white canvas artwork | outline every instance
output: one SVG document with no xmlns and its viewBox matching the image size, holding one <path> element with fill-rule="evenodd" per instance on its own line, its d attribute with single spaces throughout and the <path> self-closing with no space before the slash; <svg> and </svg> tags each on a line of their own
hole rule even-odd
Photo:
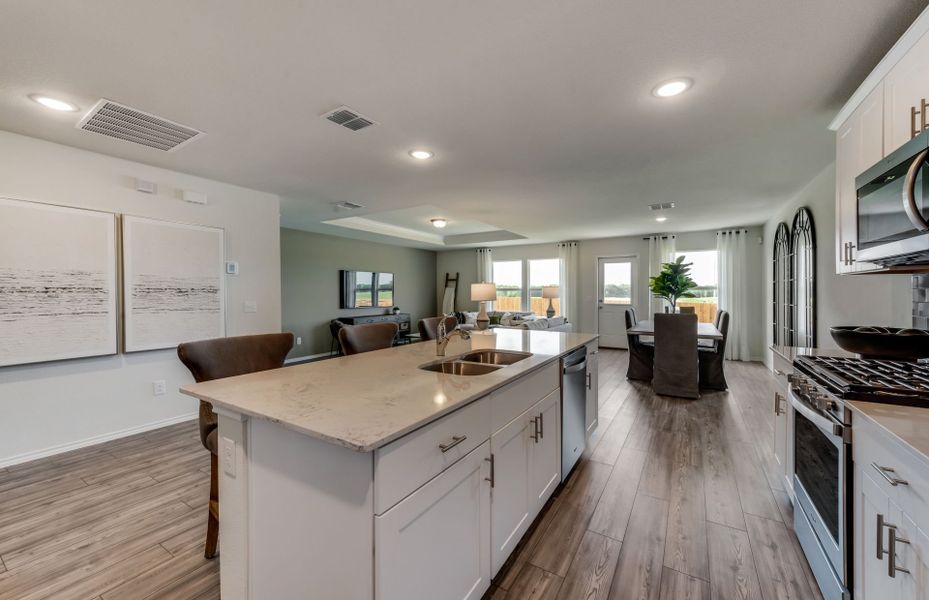
<svg viewBox="0 0 929 600">
<path fill-rule="evenodd" d="M 182 342 L 225 336 L 224 293 L 224 233 L 222 229 L 175 223 L 139 217 L 123 216 L 123 289 L 125 320 L 125 352 L 133 352 L 174 347 Z"/>
<path fill-rule="evenodd" d="M 116 216 L 111 213 L 63 207 L 0 197 L 0 341 L 0 366 L 5 366 L 113 354 L 117 353 L 117 301 Z"/>
</svg>

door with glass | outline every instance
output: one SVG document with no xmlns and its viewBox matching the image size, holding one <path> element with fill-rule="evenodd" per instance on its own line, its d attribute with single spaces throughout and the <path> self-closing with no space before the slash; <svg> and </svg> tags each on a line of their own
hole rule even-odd
<svg viewBox="0 0 929 600">
<path fill-rule="evenodd" d="M 598 258 L 598 332 L 600 336 L 599 343 L 601 347 L 620 348 L 627 348 L 627 340 L 625 326 L 625 311 L 634 305 L 634 284 L 637 271 L 637 257 L 631 256 Z"/>
</svg>

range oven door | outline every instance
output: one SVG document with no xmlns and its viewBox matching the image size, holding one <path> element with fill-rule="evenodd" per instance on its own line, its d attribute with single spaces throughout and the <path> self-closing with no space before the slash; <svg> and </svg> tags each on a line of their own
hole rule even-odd
<svg viewBox="0 0 929 600">
<path fill-rule="evenodd" d="M 813 408 L 791 390 L 790 401 L 795 411 L 794 428 L 794 489 L 800 514 L 794 519 L 798 537 L 825 598 L 844 598 L 849 585 L 848 545 L 850 541 L 848 523 L 849 480 L 851 458 L 850 445 L 846 441 L 846 426 Z"/>
<path fill-rule="evenodd" d="M 856 178 L 857 198 L 858 260 L 891 266 L 924 263 L 929 262 L 929 169 L 925 168 L 929 162 L 929 136 L 921 134 Z"/>
</svg>

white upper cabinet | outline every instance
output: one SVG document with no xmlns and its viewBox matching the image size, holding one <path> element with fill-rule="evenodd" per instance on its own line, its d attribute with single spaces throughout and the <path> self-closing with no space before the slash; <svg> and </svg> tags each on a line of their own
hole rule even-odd
<svg viewBox="0 0 929 600">
<path fill-rule="evenodd" d="M 876 269 L 878 265 L 857 262 L 857 191 L 855 179 L 859 174 L 879 161 L 884 155 L 883 149 L 884 91 L 883 84 L 879 84 L 866 98 L 837 131 L 836 162 L 836 273 L 846 273 Z"/>
<path fill-rule="evenodd" d="M 929 125 L 929 115 L 925 109 L 925 103 L 929 101 L 929 34 L 924 34 L 887 74 L 884 80 L 884 97 L 883 122 L 885 141 L 884 155 L 889 154 L 911 139 L 916 134 Z"/>
</svg>

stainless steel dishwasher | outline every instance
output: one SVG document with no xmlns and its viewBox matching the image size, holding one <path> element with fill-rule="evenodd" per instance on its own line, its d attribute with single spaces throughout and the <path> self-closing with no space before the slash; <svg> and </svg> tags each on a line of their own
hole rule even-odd
<svg viewBox="0 0 929 600">
<path fill-rule="evenodd" d="M 562 358 L 562 380 L 561 385 L 562 395 L 561 412 L 562 434 L 562 465 L 561 469 L 562 481 L 566 479 L 584 451 L 586 442 L 586 384 L 587 370 L 586 347 L 582 347 Z"/>
</svg>

